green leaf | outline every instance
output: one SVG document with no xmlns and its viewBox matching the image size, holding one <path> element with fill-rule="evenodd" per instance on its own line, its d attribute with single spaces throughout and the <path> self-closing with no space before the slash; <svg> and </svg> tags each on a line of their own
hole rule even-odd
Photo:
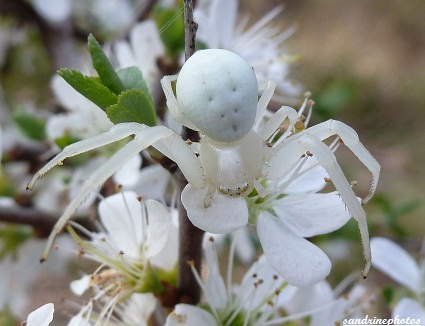
<svg viewBox="0 0 425 326">
<path fill-rule="evenodd" d="M 391 303 L 394 297 L 394 288 L 391 286 L 384 286 L 381 291 L 382 291 L 383 296 L 385 301 L 387 304 Z"/>
<path fill-rule="evenodd" d="M 91 33 L 88 38 L 88 46 L 89 52 L 91 56 L 93 65 L 104 85 L 108 87 L 111 91 L 118 95 L 124 88 L 123 84 L 117 73 L 100 45 Z"/>
<path fill-rule="evenodd" d="M 55 144 L 58 145 L 61 149 L 65 149 L 64 148 L 83 139 L 79 137 L 68 133 L 66 133 L 59 137 L 54 139 Z M 92 156 L 92 152 L 86 152 L 80 154 L 76 156 L 71 157 L 67 159 L 67 165 L 72 166 L 78 166 L 84 163 Z"/>
<path fill-rule="evenodd" d="M 37 140 L 41 141 L 45 139 L 46 135 L 45 134 L 45 121 L 29 113 L 22 110 L 17 110 L 13 115 L 14 120 L 24 134 L 31 139 Z"/>
<path fill-rule="evenodd" d="M 333 80 L 329 82 L 325 82 L 321 89 L 315 97 L 315 104 L 314 108 L 316 113 L 320 114 L 324 119 L 328 119 L 333 118 L 338 114 L 353 104 L 353 101 L 359 97 L 359 87 L 353 81 L 349 80 L 341 80 Z"/>
<path fill-rule="evenodd" d="M 126 122 L 136 122 L 150 126 L 156 125 L 156 116 L 153 102 L 150 95 L 137 89 L 130 89 L 121 93 L 118 98 L 118 103 L 108 108 L 106 112 L 110 120 L 115 124 Z"/>
<path fill-rule="evenodd" d="M 9 304 L 6 303 L 0 312 L 0 325 L 7 326 L 12 326 L 19 325 L 20 321 L 21 320 L 15 317 L 10 309 Z"/>
<path fill-rule="evenodd" d="M 33 230 L 29 228 L 18 225 L 8 224 L 0 229 L 0 238 L 2 243 L 2 247 L 0 251 L 0 261 L 2 261 L 6 256 L 10 254 L 14 255 L 22 244 L 28 240 L 33 237 Z"/>
<path fill-rule="evenodd" d="M 81 140 L 81 138 L 73 136 L 73 135 L 66 133 L 64 135 L 55 139 L 54 142 L 62 149 L 69 145 L 77 142 Z"/>
<path fill-rule="evenodd" d="M 145 81 L 142 73 L 139 68 L 135 66 L 131 66 L 131 67 L 124 68 L 117 71 L 118 74 L 123 83 L 124 89 L 131 89 L 133 88 L 138 89 L 145 93 L 150 93 L 149 88 L 146 81 Z"/>
<path fill-rule="evenodd" d="M 106 108 L 112 105 L 117 103 L 118 99 L 117 95 L 113 93 L 110 89 L 98 81 L 97 77 L 85 76 L 80 72 L 76 70 L 66 69 L 61 69 L 57 72 L 62 78 L 76 90 L 88 99 L 100 107 L 101 109 L 106 110 Z"/>
<path fill-rule="evenodd" d="M 182 0 L 177 8 L 173 8 L 158 6 L 156 7 L 153 13 L 154 22 L 155 21 L 160 32 L 160 36 L 166 48 L 167 53 L 171 55 L 178 55 L 184 48 L 184 28 L 183 5 Z"/>
<path fill-rule="evenodd" d="M 13 182 L 0 170 L 0 196 L 5 197 L 12 197 L 12 198 L 18 195 L 18 190 Z"/>
</svg>

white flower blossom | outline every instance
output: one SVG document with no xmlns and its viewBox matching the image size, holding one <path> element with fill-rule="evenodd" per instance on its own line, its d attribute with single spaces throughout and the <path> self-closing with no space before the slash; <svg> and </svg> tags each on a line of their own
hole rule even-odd
<svg viewBox="0 0 425 326">
<path fill-rule="evenodd" d="M 257 233 L 265 255 L 271 264 L 288 283 L 297 286 L 308 286 L 322 280 L 329 274 L 331 267 L 331 262 L 322 250 L 304 238 L 331 232 L 343 226 L 350 218 L 350 214 L 337 192 L 325 193 L 318 193 L 324 188 L 328 175 L 325 169 L 319 165 L 316 159 L 307 155 L 288 174 L 277 180 L 262 180 L 256 189 L 261 189 L 247 196 L 238 198 L 230 198 L 218 195 L 214 196 L 211 206 L 207 209 L 202 203 L 208 189 L 200 190 L 189 185 L 182 191 L 182 201 L 188 212 L 188 216 L 196 226 L 213 233 L 227 233 L 238 229 L 248 222 L 257 226 Z"/>
<path fill-rule="evenodd" d="M 297 85 L 292 81 L 288 80 L 289 64 L 293 59 L 286 51 L 283 43 L 293 32 L 293 28 L 290 28 L 285 31 L 277 24 L 279 19 L 276 19 L 281 11 L 282 7 L 277 7 L 265 15 L 249 27 L 247 17 L 238 20 L 238 0 L 204 0 L 198 2 L 194 12 L 194 18 L 199 24 L 197 34 L 197 38 L 208 46 L 208 48 L 221 48 L 229 50 L 238 54 L 249 62 L 252 66 L 259 80 L 273 79 L 277 84 L 277 90 L 279 94 L 294 96 L 300 95 L 301 90 L 299 85 Z M 282 102 L 282 97 L 275 95 L 275 98 Z"/>
<path fill-rule="evenodd" d="M 160 292 L 162 287 L 156 274 L 158 270 L 171 272 L 176 265 L 177 257 L 177 228 L 173 225 L 170 212 L 166 207 L 154 200 L 141 201 L 135 193 L 127 191 L 110 196 L 101 201 L 98 208 L 100 221 L 105 231 L 98 233 L 85 231 L 75 224 L 73 225 L 87 233 L 91 240 L 87 241 L 82 240 L 72 231 L 74 236 L 83 248 L 81 254 L 85 257 L 101 263 L 98 269 L 90 276 L 84 275 L 81 279 L 71 282 L 71 290 L 79 296 L 89 289 L 94 292 L 92 300 L 86 304 L 72 320 L 75 325 L 81 325 L 76 322 L 89 322 L 93 320 L 109 320 L 114 310 L 114 316 L 132 305 L 126 301 L 129 297 L 138 293 Z M 151 294 L 146 297 L 139 297 L 138 301 L 146 298 L 151 306 L 155 306 L 156 298 Z M 97 302 L 102 308 L 100 312 L 95 311 L 93 302 Z M 117 306 L 120 302 L 124 304 L 121 308 Z M 146 313 L 146 321 L 150 314 Z M 135 323 L 133 325 L 143 325 Z"/>
<path fill-rule="evenodd" d="M 333 290 L 329 283 L 325 281 L 319 282 L 309 287 L 303 288 L 298 288 L 291 286 L 287 286 L 280 296 L 278 305 L 288 313 L 288 316 L 280 319 L 281 323 L 291 320 L 304 318 L 310 316 L 309 326 L 337 325 L 343 322 L 344 318 L 363 318 L 368 312 L 375 298 L 374 294 L 369 292 L 367 288 L 360 284 L 354 284 L 350 290 L 346 294 L 344 289 L 358 278 L 352 278 L 353 274 L 345 279 Z"/>
<path fill-rule="evenodd" d="M 393 317 L 398 316 L 401 318 L 418 318 L 425 321 L 425 301 L 424 297 L 425 285 L 425 260 L 421 259 L 419 263 L 405 250 L 400 246 L 391 240 L 383 237 L 375 237 L 371 239 L 371 245 L 373 257 L 372 265 L 411 291 L 415 298 L 404 297 L 397 303 L 392 312 Z"/>
<path fill-rule="evenodd" d="M 121 40 L 114 43 L 112 48 L 119 68 L 125 68 L 135 66 L 139 68 L 148 84 L 150 89 L 153 90 L 159 86 L 158 80 L 161 76 L 157 64 L 157 59 L 165 54 L 164 46 L 160 38 L 158 30 L 155 23 L 151 20 L 147 20 L 137 24 L 131 29 L 129 37 L 129 42 Z"/>
<path fill-rule="evenodd" d="M 294 172 L 283 180 L 271 183 L 266 188 L 269 194 L 262 198 L 257 195 L 248 196 L 241 200 L 222 198 L 228 200 L 223 204 L 220 200 L 216 200 L 207 212 L 200 204 L 195 191 L 183 191 L 183 200 L 191 218 L 206 229 L 211 229 L 218 225 L 231 228 L 231 219 L 238 220 L 249 214 L 253 224 L 257 221 L 257 233 L 265 254 L 271 264 L 290 284 L 298 286 L 306 286 L 324 279 L 330 272 L 331 264 L 328 258 L 320 249 L 304 238 L 331 232 L 341 227 L 350 219 L 350 215 L 337 193 L 317 193 L 325 184 L 324 179 L 327 175 L 323 168 L 317 165 L 314 158 L 309 158 L 301 169 L 296 168 Z"/>
<path fill-rule="evenodd" d="M 241 283 L 237 285 L 231 284 L 232 262 L 232 252 L 229 261 L 227 280 L 224 280 L 220 273 L 218 258 L 212 238 L 204 240 L 204 245 L 208 274 L 204 282 L 194 269 L 193 270 L 203 291 L 204 301 L 200 307 L 184 304 L 177 304 L 175 309 L 168 317 L 165 326 L 175 326 L 179 325 L 192 326 L 204 325 L 209 326 L 228 325 L 262 325 L 277 315 L 278 307 L 274 306 L 281 290 L 286 286 L 286 282 L 279 276 L 275 272 L 268 263 L 265 257 L 261 256 L 246 273 Z"/>
<path fill-rule="evenodd" d="M 166 326 L 195 326 L 199 325 L 216 326 L 245 325 L 265 326 L 280 325 L 308 318 L 310 326 L 334 325 L 349 317 L 355 318 L 364 317 L 374 299 L 374 295 L 369 293 L 366 287 L 356 284 L 346 293 L 341 293 L 358 278 L 353 275 L 345 279 L 334 291 L 325 280 L 308 287 L 298 288 L 290 285 L 276 273 L 263 254 L 246 273 L 240 284 L 232 284 L 231 276 L 233 265 L 234 239 L 231 246 L 226 278 L 221 277 L 218 257 L 215 251 L 214 240 L 210 237 L 204 241 L 207 274 L 203 281 L 195 270 L 194 272 L 203 292 L 203 301 L 197 306 L 182 304 L 176 305 L 175 310 L 167 317 Z"/>
<path fill-rule="evenodd" d="M 94 326 L 98 325 L 119 326 L 148 326 L 148 321 L 155 308 L 157 301 L 155 297 L 150 293 L 134 293 L 124 302 L 114 302 L 113 311 L 103 310 L 99 312 L 94 311 L 94 302 L 90 301 L 69 321 L 68 326 Z"/>
</svg>

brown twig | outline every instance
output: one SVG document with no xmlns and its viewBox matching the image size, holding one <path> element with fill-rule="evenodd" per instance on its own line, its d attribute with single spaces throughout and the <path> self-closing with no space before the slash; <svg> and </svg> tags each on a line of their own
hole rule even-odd
<svg viewBox="0 0 425 326">
<path fill-rule="evenodd" d="M 200 273 L 202 260 L 202 242 L 204 234 L 204 231 L 194 226 L 187 217 L 187 213 L 179 198 L 178 204 L 179 220 L 179 282 L 178 287 L 180 295 L 180 302 L 196 304 L 200 301 L 200 288 L 188 263 L 189 262 L 193 262 L 195 269 Z M 184 179 L 179 181 L 177 181 L 179 194 L 188 183 Z"/>
<path fill-rule="evenodd" d="M 204 232 L 193 225 L 187 217 L 187 213 L 180 200 L 178 201 L 179 219 L 179 289 L 181 296 L 180 300 L 184 302 L 195 304 L 199 302 L 200 298 L 200 288 L 187 262 L 193 262 L 194 266 L 199 273 L 201 269 L 202 255 L 202 241 Z M 193 16 L 194 0 L 184 0 L 185 43 L 185 59 L 188 60 L 191 55 L 195 52 L 195 44 L 197 25 L 193 20 Z M 182 138 L 186 140 L 199 141 L 199 133 L 183 126 Z M 177 180 L 179 193 L 183 190 L 187 183 L 185 179 Z"/>
<path fill-rule="evenodd" d="M 34 228 L 37 237 L 42 238 L 46 238 L 51 232 L 54 226 L 58 219 L 58 216 L 44 212 L 38 210 L 33 207 L 24 207 L 18 206 L 16 207 L 0 207 L 0 221 L 4 222 L 17 224 L 24 225 L 28 225 Z M 76 223 L 77 222 L 86 228 L 90 230 L 96 230 L 96 228 L 90 220 L 86 218 L 80 218 L 76 219 Z"/>
<path fill-rule="evenodd" d="M 195 53 L 196 49 L 196 35 L 198 24 L 193 20 L 194 0 L 184 0 L 184 13 L 185 35 L 185 62 Z"/>
</svg>

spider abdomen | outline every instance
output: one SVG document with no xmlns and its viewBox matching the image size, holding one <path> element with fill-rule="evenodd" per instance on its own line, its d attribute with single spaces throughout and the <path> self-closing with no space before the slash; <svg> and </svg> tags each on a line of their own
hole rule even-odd
<svg viewBox="0 0 425 326">
<path fill-rule="evenodd" d="M 229 51 L 221 49 L 199 50 L 185 63 L 177 79 L 176 93 L 180 110 L 207 136 L 217 141 L 224 142 L 232 142 L 242 139 L 251 129 L 255 120 L 258 98 L 258 84 L 254 73 L 249 63 L 239 56 Z"/>
</svg>

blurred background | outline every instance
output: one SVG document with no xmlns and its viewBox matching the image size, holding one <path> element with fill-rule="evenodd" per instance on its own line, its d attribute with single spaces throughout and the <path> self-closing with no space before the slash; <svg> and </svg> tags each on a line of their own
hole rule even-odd
<svg viewBox="0 0 425 326">
<path fill-rule="evenodd" d="M 287 53 L 297 58 L 292 64 L 290 77 L 302 84 L 305 90 L 311 91 L 316 104 L 313 116 L 313 124 L 332 118 L 345 122 L 357 131 L 361 140 L 380 163 L 382 167 L 377 193 L 365 208 L 368 214 L 371 236 L 386 236 L 397 240 L 406 248 L 418 253 L 425 233 L 425 168 L 425 19 L 425 2 L 421 0 L 385 0 L 363 1 L 308 0 L 256 1 L 241 0 L 241 11 L 251 17 L 253 22 L 279 4 L 285 8 L 275 23 L 288 28 L 295 27 L 295 33 L 286 41 Z M 27 111 L 35 112 L 42 117 L 58 108 L 50 89 L 50 79 L 58 67 L 74 67 L 72 52 L 84 52 L 87 34 L 95 31 L 102 42 L 126 35 L 125 28 L 116 33 L 104 29 L 101 23 L 91 20 L 89 15 L 62 25 L 48 23 L 35 13 L 27 1 L 1 0 L 0 5 L 0 88 L 1 123 L 11 123 L 10 117 Z M 361 195 L 367 194 L 370 174 L 349 151 L 341 148 L 338 155 L 349 179 L 359 181 L 355 191 Z M 328 239 L 349 238 L 359 241 L 357 225 L 350 222 L 346 227 L 331 236 L 323 237 L 324 244 Z M 357 260 L 336 270 L 332 277 L 339 281 L 353 266 L 358 267 L 361 262 L 360 248 L 356 242 L 357 252 L 352 255 Z M 59 280 L 49 285 L 41 282 L 33 290 L 34 296 L 38 294 L 44 299 L 46 293 L 63 283 Z M 1 195 L 20 195 L 23 190 L 11 189 L 9 183 L 2 177 L 0 184 Z M 372 273 L 368 285 L 379 285 L 379 275 Z M 67 48 L 71 43 L 72 49 Z"/>
</svg>

